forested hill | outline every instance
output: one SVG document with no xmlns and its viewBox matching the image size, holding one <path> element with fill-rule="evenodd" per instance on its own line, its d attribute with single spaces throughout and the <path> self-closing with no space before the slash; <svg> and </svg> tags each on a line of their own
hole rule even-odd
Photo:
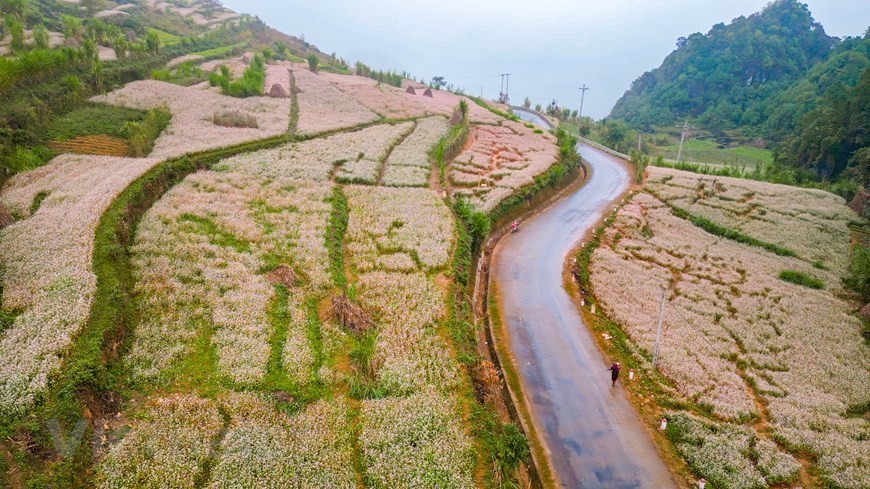
<svg viewBox="0 0 870 489">
<path fill-rule="evenodd" d="M 615 106 L 610 117 L 622 119 L 636 127 L 648 129 L 651 125 L 671 123 L 683 117 L 695 118 L 698 123 L 714 131 L 740 127 L 760 127 L 773 110 L 772 103 L 779 94 L 804 76 L 816 64 L 828 58 L 838 40 L 827 35 L 821 25 L 814 21 L 806 5 L 794 0 L 778 0 L 756 14 L 735 19 L 729 25 L 717 24 L 705 35 L 696 33 L 678 40 L 677 49 L 668 56 L 660 67 L 640 76 Z"/>
</svg>

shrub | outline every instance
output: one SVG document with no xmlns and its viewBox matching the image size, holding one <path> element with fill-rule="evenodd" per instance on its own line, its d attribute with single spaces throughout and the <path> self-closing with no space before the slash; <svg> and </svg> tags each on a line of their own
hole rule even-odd
<svg viewBox="0 0 870 489">
<path fill-rule="evenodd" d="M 257 54 L 253 59 L 241 78 L 236 80 L 231 80 L 231 74 L 228 68 L 224 64 L 220 68 L 220 72 L 209 75 L 209 82 L 211 86 L 217 86 L 221 87 L 222 93 L 233 97 L 244 98 L 254 96 L 259 96 L 263 94 L 265 79 L 265 63 L 262 55 Z"/>
<path fill-rule="evenodd" d="M 37 49 L 49 49 L 49 34 L 47 28 L 42 24 L 38 24 L 33 27 L 32 35 L 33 37 L 34 47 Z"/>
<path fill-rule="evenodd" d="M 318 68 L 319 60 L 315 53 L 314 55 L 313 53 L 308 55 L 307 60 L 309 65 L 310 71 L 315 72 L 317 72 Z"/>
<path fill-rule="evenodd" d="M 53 153 L 48 149 L 43 147 L 29 148 L 16 146 L 6 160 L 4 164 L 0 165 L 3 173 L 9 175 L 24 171 L 30 170 L 41 166 L 51 159 Z"/>
<path fill-rule="evenodd" d="M 244 128 L 259 128 L 257 120 L 254 116 L 237 111 L 220 113 L 215 112 L 212 119 L 213 124 L 223 127 Z"/>
<path fill-rule="evenodd" d="M 635 183 L 639 184 L 643 183 L 644 175 L 646 167 L 649 166 L 650 161 L 650 157 L 642 152 L 634 149 L 631 153 L 631 162 L 635 167 L 636 172 L 635 177 Z"/>
<path fill-rule="evenodd" d="M 168 108 L 164 107 L 159 107 L 148 111 L 144 119 L 140 122 L 128 122 L 124 127 L 124 132 L 130 143 L 131 150 L 135 156 L 140 157 L 148 155 L 153 148 L 155 140 L 169 123 L 171 119 L 171 114 Z"/>
<path fill-rule="evenodd" d="M 474 252 L 478 251 L 491 230 L 491 223 L 489 218 L 485 213 L 474 210 L 474 207 L 466 199 L 458 198 L 454 205 L 454 212 L 462 221 L 469 233 L 472 239 L 472 248 Z"/>
<path fill-rule="evenodd" d="M 824 289 L 825 285 L 823 281 L 812 277 L 802 272 L 788 270 L 784 270 L 779 273 L 779 278 L 784 281 L 814 289 Z"/>
<path fill-rule="evenodd" d="M 848 288 L 858 293 L 864 302 L 870 302 L 870 248 L 860 245 L 856 245 L 853 249 L 851 262 L 847 277 L 844 280 L 844 285 Z"/>
</svg>

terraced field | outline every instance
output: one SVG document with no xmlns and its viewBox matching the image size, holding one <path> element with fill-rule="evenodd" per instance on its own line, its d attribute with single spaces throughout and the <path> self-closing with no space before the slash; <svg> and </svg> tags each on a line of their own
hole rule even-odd
<svg viewBox="0 0 870 489">
<path fill-rule="evenodd" d="M 203 86 L 185 87 L 157 81 L 135 82 L 99 98 L 99 102 L 140 109 L 166 106 L 173 116 L 148 159 L 63 154 L 43 168 L 17 175 L 0 191 L 0 200 L 16 220 L 0 231 L 2 306 L 13 319 L 0 333 L 0 411 L 11 420 L 22 419 L 42 403 L 63 396 L 57 390 L 66 363 L 78 357 L 78 336 L 90 328 L 92 309 L 104 309 L 93 257 L 104 251 L 95 236 L 105 212 L 122 199 L 139 199 L 165 184 L 169 191 L 154 196 L 132 225 L 123 263 L 129 263 L 125 324 L 92 360 L 111 363 L 111 383 L 101 383 L 101 397 L 113 400 L 111 412 L 92 412 L 88 425 L 103 434 L 84 457 L 96 487 L 395 487 L 473 487 L 493 484 L 492 472 L 515 480 L 517 465 L 502 467 L 492 445 L 507 424 L 476 397 L 471 376 L 481 359 L 455 342 L 475 337 L 471 325 L 456 319 L 461 287 L 454 279 L 458 254 L 471 252 L 442 189 L 433 149 L 453 128 L 445 116 L 459 114 L 460 96 L 436 91 L 431 98 L 364 82 L 360 92 L 358 78 L 299 71 L 299 66 L 270 66 L 269 79 L 296 97 L 231 99 Z M 256 119 L 258 128 L 216 127 L 211 116 L 219 110 L 235 110 Z M 528 145 L 557 158 L 553 138 L 530 133 L 514 144 L 520 152 Z M 513 124 L 477 106 L 469 115 L 498 129 Z M 82 141 L 71 140 L 57 150 L 75 150 Z M 89 138 L 91 153 L 103 138 Z"/>
<path fill-rule="evenodd" d="M 658 368 L 674 386 L 669 405 L 684 405 L 687 409 L 665 413 L 671 421 L 668 434 L 694 471 L 719 487 L 792 487 L 823 483 L 831 487 L 858 488 L 870 485 L 868 423 L 856 413 L 864 412 L 870 391 L 870 354 L 862 337 L 863 325 L 841 283 L 850 249 L 849 223 L 858 218 L 840 198 L 825 192 L 729 178 L 717 178 L 662 168 L 649 168 L 646 186 L 617 213 L 614 221 L 601 236 L 590 265 L 592 289 L 610 318 L 619 323 L 628 335 L 636 360 L 649 369 L 662 291 L 666 291 L 662 339 L 658 353 Z"/>
</svg>

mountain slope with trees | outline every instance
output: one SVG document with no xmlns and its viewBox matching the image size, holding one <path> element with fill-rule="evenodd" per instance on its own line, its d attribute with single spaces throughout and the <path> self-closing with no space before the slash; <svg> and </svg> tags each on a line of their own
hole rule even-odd
<svg viewBox="0 0 870 489">
<path fill-rule="evenodd" d="M 759 13 L 735 19 L 728 25 L 718 23 L 706 34 L 696 33 L 678 40 L 677 49 L 666 58 L 661 66 L 640 76 L 614 107 L 610 117 L 623 119 L 633 125 L 641 126 L 668 123 L 682 117 L 695 117 L 707 125 L 728 128 L 759 125 L 762 121 L 764 102 L 799 79 L 815 64 L 826 59 L 836 40 L 826 34 L 822 26 L 815 22 L 806 6 L 794 0 L 780 0 L 769 5 Z"/>
<path fill-rule="evenodd" d="M 670 125 L 686 119 L 716 137 L 738 134 L 748 139 L 762 140 L 775 151 L 777 174 L 790 173 L 784 182 L 798 183 L 808 179 L 831 181 L 847 178 L 864 188 L 869 184 L 867 165 L 867 78 L 870 65 L 870 30 L 861 37 L 850 37 L 843 40 L 828 36 L 821 25 L 814 20 L 806 5 L 795 0 L 777 0 L 758 13 L 735 19 L 729 25 L 717 24 L 706 34 L 696 33 L 678 40 L 677 47 L 659 67 L 640 76 L 613 108 L 609 118 L 622 120 L 639 131 L 652 131 L 655 126 Z"/>
</svg>

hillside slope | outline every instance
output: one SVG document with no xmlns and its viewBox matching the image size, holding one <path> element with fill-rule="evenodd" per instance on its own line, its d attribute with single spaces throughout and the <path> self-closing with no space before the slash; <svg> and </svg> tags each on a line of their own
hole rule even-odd
<svg viewBox="0 0 870 489">
<path fill-rule="evenodd" d="M 836 40 L 826 34 L 822 26 L 814 21 L 806 5 L 793 0 L 777 0 L 758 13 L 734 19 L 729 25 L 717 24 L 707 34 L 695 33 L 678 41 L 678 48 L 666 58 L 660 67 L 640 76 L 612 110 L 610 117 L 623 119 L 635 126 L 648 127 L 655 124 L 669 123 L 683 117 L 699 118 L 705 126 L 724 128 L 759 125 L 771 98 L 795 82 L 817 63 L 826 59 Z"/>
</svg>

